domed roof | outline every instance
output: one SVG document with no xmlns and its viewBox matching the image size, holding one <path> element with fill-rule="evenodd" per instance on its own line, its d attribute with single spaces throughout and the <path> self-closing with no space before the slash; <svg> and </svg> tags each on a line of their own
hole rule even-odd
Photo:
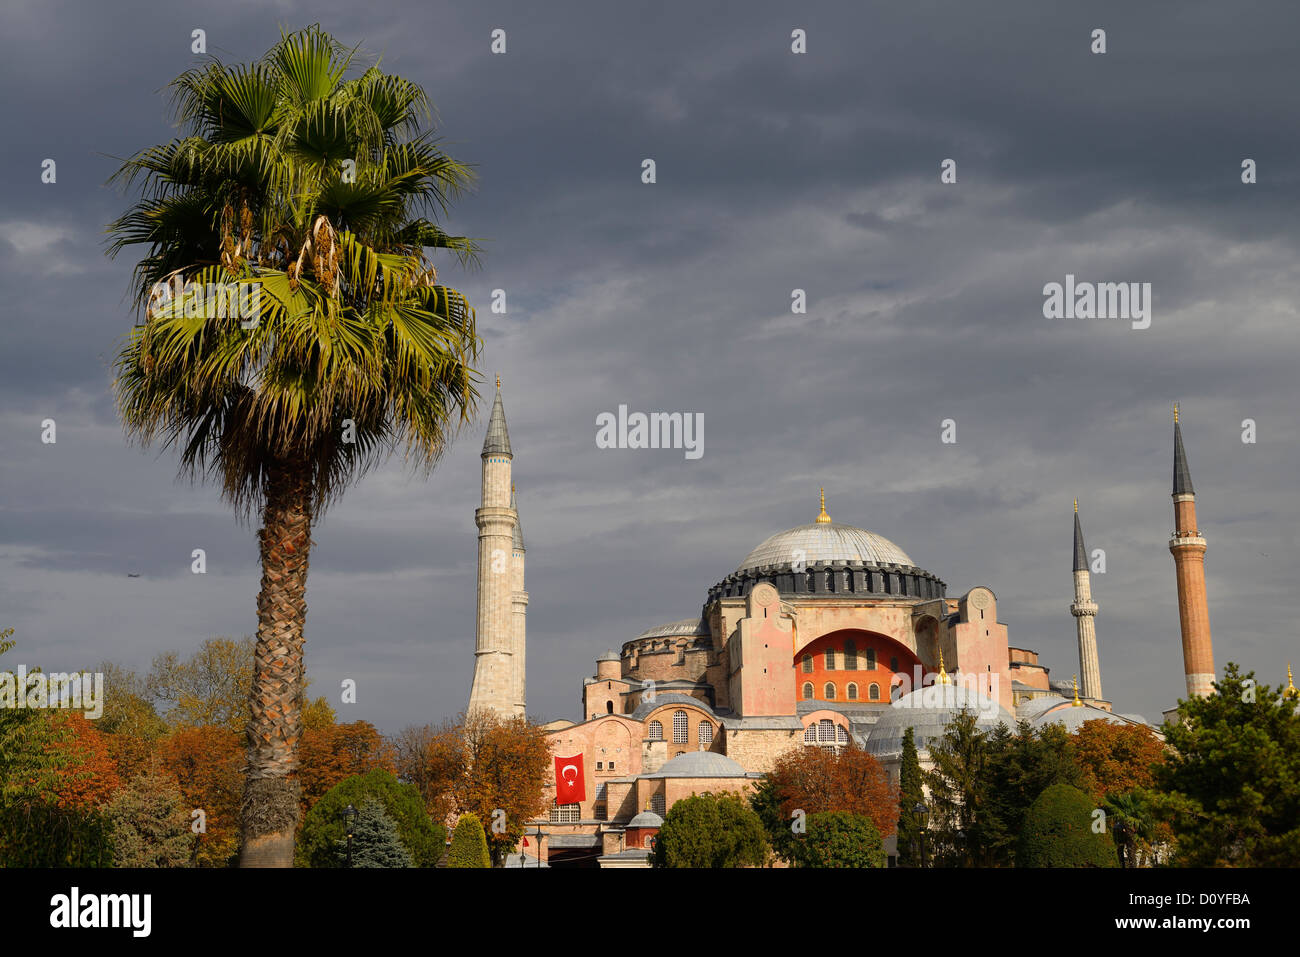
<svg viewBox="0 0 1300 957">
<path fill-rule="evenodd" d="M 737 574 L 764 566 L 789 564 L 798 561 L 809 566 L 836 561 L 861 562 L 868 564 L 914 566 L 913 560 L 898 546 L 883 536 L 851 525 L 829 522 L 818 522 L 792 528 L 771 536 L 751 551 L 737 569 Z"/>
<path fill-rule="evenodd" d="M 709 634 L 707 625 L 700 616 L 671 622 L 651 628 L 637 636 L 636 640 L 682 636 L 700 636 Z"/>
<path fill-rule="evenodd" d="M 658 771 L 646 776 L 652 778 L 685 778 L 694 777 L 715 778 L 744 777 L 748 775 L 743 767 L 733 760 L 719 753 L 708 751 L 693 751 L 679 755 L 666 762 Z"/>
<path fill-rule="evenodd" d="M 662 826 L 664 822 L 662 817 L 650 810 L 646 810 L 639 813 L 630 820 L 626 826 L 628 828 L 658 828 Z"/>
<path fill-rule="evenodd" d="M 937 683 L 902 696 L 889 707 L 868 731 L 866 750 L 877 757 L 901 753 L 904 734 L 909 727 L 914 730 L 914 741 L 918 750 L 928 749 L 933 742 L 942 738 L 953 719 L 964 709 L 973 710 L 977 716 L 976 726 L 983 730 L 993 730 L 1000 722 L 1014 728 L 1016 723 L 1014 717 L 994 700 L 962 685 Z"/>
<path fill-rule="evenodd" d="M 1064 727 L 1070 733 L 1080 730 L 1086 721 L 1099 720 L 1118 725 L 1143 723 L 1122 715 L 1118 715 L 1090 705 L 1082 704 L 1075 707 L 1072 702 L 1044 711 L 1032 720 L 1033 727 L 1039 728 L 1055 723 Z"/>
</svg>

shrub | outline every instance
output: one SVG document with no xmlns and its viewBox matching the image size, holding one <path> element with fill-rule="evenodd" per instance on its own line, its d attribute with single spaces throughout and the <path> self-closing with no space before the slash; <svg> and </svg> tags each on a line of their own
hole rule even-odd
<svg viewBox="0 0 1300 957">
<path fill-rule="evenodd" d="M 489 868 L 491 865 L 485 833 L 481 822 L 475 813 L 466 813 L 458 819 L 454 830 L 449 853 L 447 866 L 454 868 Z"/>
<path fill-rule="evenodd" d="M 881 836 L 870 816 L 845 812 L 820 812 L 809 815 L 806 821 L 806 833 L 794 841 L 795 863 L 801 867 L 832 868 L 878 868 L 886 866 L 886 857 Z"/>
<path fill-rule="evenodd" d="M 444 849 L 445 828 L 430 819 L 417 789 L 412 785 L 399 782 L 393 774 L 382 769 L 345 779 L 325 793 L 305 816 L 298 835 L 295 864 L 308 867 L 338 867 L 339 863 L 335 852 L 338 841 L 345 837 L 344 810 L 350 803 L 359 810 L 369 797 L 377 800 L 396 827 L 400 841 L 410 853 L 415 867 L 433 867 L 441 857 Z"/>
<path fill-rule="evenodd" d="M 1095 802 L 1083 791 L 1068 784 L 1055 784 L 1045 789 L 1028 809 L 1016 853 L 1016 867 L 1118 867 L 1116 848 L 1108 832 L 1096 833 L 1093 829 Z"/>
</svg>

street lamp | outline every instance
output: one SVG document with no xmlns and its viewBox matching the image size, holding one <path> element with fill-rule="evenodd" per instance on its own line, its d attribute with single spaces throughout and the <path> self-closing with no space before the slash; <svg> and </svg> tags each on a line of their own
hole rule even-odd
<svg viewBox="0 0 1300 957">
<path fill-rule="evenodd" d="M 345 823 L 347 847 L 346 851 L 347 855 L 346 867 L 352 868 L 352 843 L 355 819 L 358 813 L 353 805 L 349 803 L 343 812 Z"/>
<path fill-rule="evenodd" d="M 926 806 L 919 802 L 914 805 L 913 811 L 916 817 L 919 835 L 921 867 L 926 867 L 925 850 L 925 833 L 926 829 L 928 812 Z"/>
<path fill-rule="evenodd" d="M 537 825 L 536 835 L 537 841 L 536 853 L 537 857 L 537 867 L 539 870 L 542 866 L 541 855 L 543 833 L 540 820 Z M 523 865 L 523 861 L 521 859 L 521 866 Z"/>
</svg>

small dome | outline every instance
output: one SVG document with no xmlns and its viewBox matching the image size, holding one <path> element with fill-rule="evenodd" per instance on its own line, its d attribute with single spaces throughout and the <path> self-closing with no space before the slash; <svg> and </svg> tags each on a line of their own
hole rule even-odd
<svg viewBox="0 0 1300 957">
<path fill-rule="evenodd" d="M 596 659 L 598 662 L 605 661 L 620 661 L 620 656 L 611 649 L 602 654 Z"/>
<path fill-rule="evenodd" d="M 629 828 L 659 828 L 664 824 L 663 819 L 657 814 L 650 810 L 646 810 L 639 813 L 630 820 L 626 826 Z"/>
<path fill-rule="evenodd" d="M 896 565 L 914 567 L 913 561 L 900 547 L 882 536 L 854 526 L 830 522 L 798 526 L 771 536 L 750 552 L 737 569 L 737 574 L 763 567 L 786 565 L 797 561 L 809 566 L 837 561 L 865 563 L 871 565 Z"/>
<path fill-rule="evenodd" d="M 913 729 L 917 750 L 926 750 L 936 741 L 942 738 L 953 719 L 966 708 L 977 713 L 976 726 L 982 730 L 992 730 L 1002 723 L 1014 728 L 1016 722 L 1012 715 L 991 698 L 958 684 L 937 683 L 902 696 L 884 711 L 876 723 L 870 726 L 867 736 L 866 751 L 878 757 L 902 753 L 904 734 L 909 727 Z"/>
<path fill-rule="evenodd" d="M 1076 707 L 1072 703 L 1043 712 L 1032 721 L 1035 728 L 1041 728 L 1048 724 L 1058 724 L 1064 727 L 1066 731 L 1072 733 L 1081 729 L 1084 723 L 1091 720 L 1101 720 L 1112 724 L 1123 725 L 1137 723 L 1132 720 L 1089 705 L 1083 704 Z"/>
<path fill-rule="evenodd" d="M 658 771 L 646 776 L 652 778 L 690 778 L 694 777 L 713 778 L 746 777 L 747 773 L 743 767 L 733 760 L 719 753 L 707 751 L 694 751 L 679 755 L 666 762 Z"/>
</svg>

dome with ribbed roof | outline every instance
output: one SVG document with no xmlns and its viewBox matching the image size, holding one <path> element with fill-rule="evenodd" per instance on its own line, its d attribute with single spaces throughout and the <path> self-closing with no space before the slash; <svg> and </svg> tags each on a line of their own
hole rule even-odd
<svg viewBox="0 0 1300 957">
<path fill-rule="evenodd" d="M 724 755 L 710 751 L 693 751 L 679 755 L 666 762 L 658 771 L 646 776 L 653 778 L 689 778 L 693 777 L 712 778 L 747 777 L 749 773 L 740 764 Z"/>
<path fill-rule="evenodd" d="M 819 522 L 795 527 L 771 536 L 749 553 L 737 569 L 738 574 L 768 566 L 777 566 L 798 562 L 811 566 L 839 561 L 881 565 L 914 566 L 913 561 L 899 546 L 881 535 L 850 525 L 831 522 Z"/>
</svg>

